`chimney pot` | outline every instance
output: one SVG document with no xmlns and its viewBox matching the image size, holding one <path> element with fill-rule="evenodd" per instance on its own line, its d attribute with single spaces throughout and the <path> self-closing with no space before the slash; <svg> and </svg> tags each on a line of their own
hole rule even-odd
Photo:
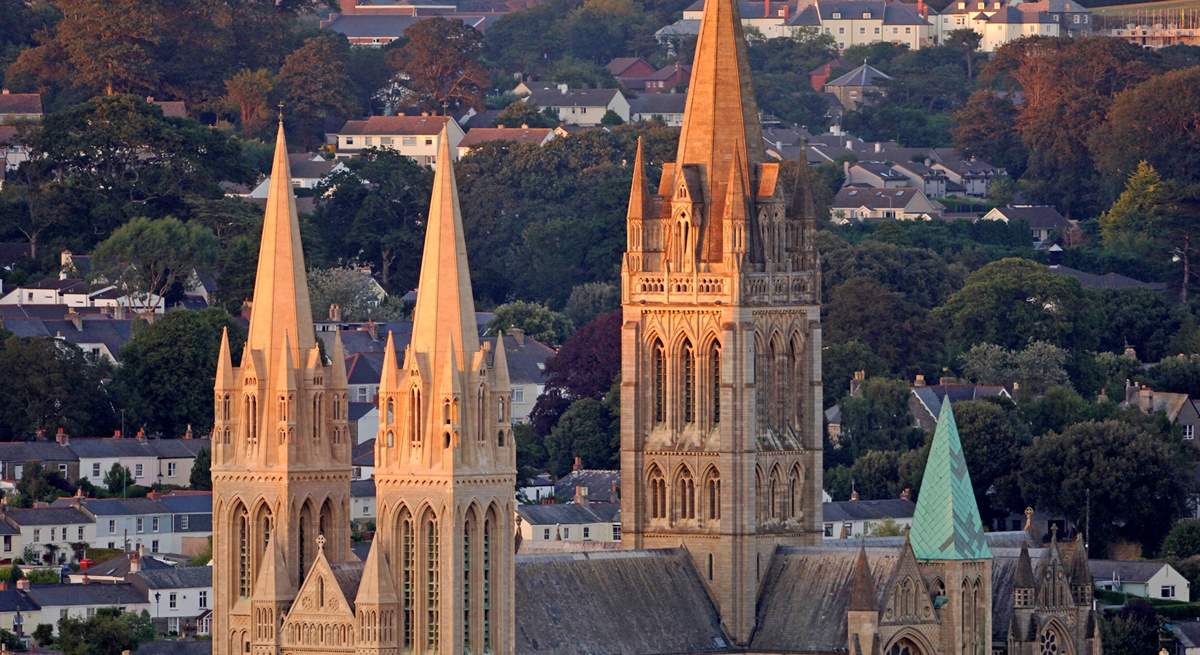
<svg viewBox="0 0 1200 655">
<path fill-rule="evenodd" d="M 0 95 L 9 95 L 11 91 L 7 88 L 2 88 L 4 89 L 0 90 Z"/>
<path fill-rule="evenodd" d="M 916 374 L 914 381 L 914 387 L 924 387 L 926 384 L 925 376 L 922 374 Z"/>
<path fill-rule="evenodd" d="M 16 586 L 18 590 L 26 590 L 26 591 L 30 589 L 30 581 L 26 578 L 21 578 L 16 582 Z"/>
<path fill-rule="evenodd" d="M 574 471 L 580 471 L 583 469 L 582 458 L 579 456 L 575 456 L 572 469 Z"/>
</svg>

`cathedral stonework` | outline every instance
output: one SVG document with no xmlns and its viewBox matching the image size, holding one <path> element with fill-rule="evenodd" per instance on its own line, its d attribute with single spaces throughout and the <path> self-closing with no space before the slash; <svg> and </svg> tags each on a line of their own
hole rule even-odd
<svg viewBox="0 0 1200 655">
<path fill-rule="evenodd" d="M 821 480 L 820 276 L 814 241 L 815 219 L 807 194 L 785 187 L 780 163 L 767 160 L 745 56 L 745 42 L 733 2 L 710 0 L 701 23 L 685 114 L 675 161 L 665 163 L 656 189 L 647 182 L 639 143 L 627 217 L 628 240 L 622 268 L 621 466 L 623 542 L 633 548 L 687 547 L 735 641 L 746 643 L 753 627 L 758 584 L 776 547 L 819 543 Z"/>
</svg>

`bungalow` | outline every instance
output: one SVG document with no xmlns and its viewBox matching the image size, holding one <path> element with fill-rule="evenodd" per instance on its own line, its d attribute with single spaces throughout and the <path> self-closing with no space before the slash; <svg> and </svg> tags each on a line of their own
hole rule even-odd
<svg viewBox="0 0 1200 655">
<path fill-rule="evenodd" d="M 464 137 L 464 133 L 453 117 L 422 115 L 418 116 L 371 116 L 364 120 L 349 120 L 336 132 L 329 136 L 335 146 L 337 158 L 347 158 L 370 148 L 378 148 L 394 150 L 424 165 L 433 166 L 436 161 L 440 135 L 444 128 L 450 140 L 450 147 L 453 152 Z"/>
<path fill-rule="evenodd" d="M 1089 567 L 1096 589 L 1119 592 L 1137 597 L 1166 600 L 1188 601 L 1190 597 L 1190 583 L 1182 574 L 1167 562 L 1148 560 L 1129 561 L 1115 560 L 1088 560 Z"/>
<path fill-rule="evenodd" d="M 931 200 L 920 190 L 912 187 L 889 189 L 874 189 L 862 186 L 845 186 L 836 195 L 831 207 L 831 220 L 836 224 L 844 225 L 859 222 L 886 220 L 919 220 L 928 221 L 940 217 L 944 209 L 940 203 Z"/>
<path fill-rule="evenodd" d="M 313 190 L 330 175 L 336 172 L 346 170 L 345 162 L 339 161 L 330 161 L 317 154 L 290 154 L 288 157 L 293 189 Z M 258 199 L 267 197 L 271 179 L 268 174 L 246 197 Z"/>
<path fill-rule="evenodd" d="M 1035 248 L 1043 248 L 1055 233 L 1062 234 L 1072 226 L 1071 222 L 1060 214 L 1055 207 L 1048 205 L 1011 205 L 1003 207 L 995 207 L 982 216 L 980 220 L 994 220 L 1009 223 L 1013 221 L 1022 220 L 1027 223 L 1031 231 L 1032 241 Z"/>
<path fill-rule="evenodd" d="M 682 125 L 684 110 L 686 103 L 686 94 L 678 93 L 646 93 L 630 99 L 631 122 L 643 122 L 653 120 L 661 121 L 668 126 L 677 127 Z"/>
<path fill-rule="evenodd" d="M 824 84 L 824 92 L 832 93 L 846 110 L 854 110 L 874 96 L 883 93 L 887 82 L 894 78 L 870 65 L 865 63 L 835 79 Z"/>
<path fill-rule="evenodd" d="M 824 539 L 839 539 L 872 536 L 887 521 L 900 528 L 911 527 L 915 504 L 907 498 L 893 499 L 835 501 L 822 503 L 823 529 Z"/>
<path fill-rule="evenodd" d="M 630 121 L 630 103 L 620 89 L 571 89 L 565 84 L 553 85 L 529 86 L 521 83 L 515 90 L 516 94 L 526 96 L 529 103 L 543 109 L 550 109 L 557 113 L 560 120 L 569 125 L 588 126 L 600 125 L 605 115 L 611 111 L 624 122 Z"/>
<path fill-rule="evenodd" d="M 529 144 L 542 146 L 551 141 L 556 136 L 556 132 L 551 128 L 532 128 L 525 126 L 517 128 L 500 127 L 476 127 L 469 130 L 463 140 L 459 142 L 457 156 L 461 158 L 469 154 L 473 149 L 490 142 L 510 142 L 520 144 Z"/>
</svg>

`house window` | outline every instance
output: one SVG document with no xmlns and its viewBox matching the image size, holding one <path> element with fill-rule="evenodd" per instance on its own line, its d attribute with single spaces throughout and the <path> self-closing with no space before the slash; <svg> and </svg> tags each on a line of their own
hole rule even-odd
<svg viewBox="0 0 1200 655">
<path fill-rule="evenodd" d="M 1193 440 L 1195 436 L 1195 425 L 1183 425 L 1183 438 L 1186 440 Z"/>
<path fill-rule="evenodd" d="M 40 541 L 40 535 L 41 537 L 40 529 L 34 529 L 33 534 L 33 542 L 35 543 L 39 543 Z"/>
<path fill-rule="evenodd" d="M 543 531 L 543 539 L 546 540 L 550 540 L 550 529 L 546 527 Z"/>
<path fill-rule="evenodd" d="M 429 146 L 433 145 L 433 139 L 431 138 L 426 138 L 425 141 L 425 146 Z"/>
<path fill-rule="evenodd" d="M 3 538 L 3 548 L 4 552 L 12 552 L 12 535 L 5 535 Z"/>
<path fill-rule="evenodd" d="M 68 470 L 68 466 L 65 464 L 60 464 L 59 463 L 58 468 L 59 473 L 65 477 L 67 474 Z"/>
<path fill-rule="evenodd" d="M 362 514 L 365 515 L 369 515 L 369 506 L 370 505 L 364 504 L 362 508 Z"/>
<path fill-rule="evenodd" d="M 853 524 L 850 522 L 843 522 L 843 530 L 847 536 L 853 535 Z"/>
<path fill-rule="evenodd" d="M 59 611 L 59 615 L 60 621 L 67 619 L 69 615 L 68 613 L 68 609 L 62 609 Z"/>
<path fill-rule="evenodd" d="M 135 478 L 142 478 L 144 473 L 144 464 L 135 464 Z"/>
<path fill-rule="evenodd" d="M 1163 598 L 1175 598 L 1175 585 L 1163 585 L 1160 590 L 1160 596 Z"/>
<path fill-rule="evenodd" d="M 78 526 L 77 529 L 77 540 L 79 541 L 83 541 L 84 537 L 84 527 L 82 526 Z"/>
<path fill-rule="evenodd" d="M 189 515 L 184 514 L 180 518 L 180 526 L 181 530 L 189 530 Z"/>
<path fill-rule="evenodd" d="M 614 523 L 612 526 L 613 541 L 621 541 L 621 525 L 618 523 Z"/>
<path fill-rule="evenodd" d="M 101 477 L 101 464 L 97 462 L 92 464 L 92 477 Z"/>
<path fill-rule="evenodd" d="M 416 141 L 416 137 L 402 137 L 402 145 L 407 146 L 415 146 L 417 142 Z"/>
<path fill-rule="evenodd" d="M 570 528 L 568 527 L 564 527 L 562 531 L 563 539 L 567 541 L 570 537 Z"/>
<path fill-rule="evenodd" d="M 905 33 L 907 34 L 911 34 L 911 27 L 906 27 L 905 29 Z"/>
<path fill-rule="evenodd" d="M 358 402 L 365 402 L 367 398 L 367 392 L 365 387 L 360 386 L 357 391 Z"/>
<path fill-rule="evenodd" d="M 840 20 L 841 18 L 841 13 L 839 12 L 833 12 L 831 17 L 835 20 Z"/>
<path fill-rule="evenodd" d="M 152 532 L 159 532 L 159 517 L 152 517 Z"/>
<path fill-rule="evenodd" d="M 590 527 L 585 526 L 585 527 L 581 528 L 583 529 L 583 539 L 586 540 L 590 540 Z"/>
<path fill-rule="evenodd" d="M 200 590 L 199 595 L 198 604 L 199 608 L 204 609 L 208 607 L 208 594 L 207 590 Z"/>
<path fill-rule="evenodd" d="M 177 464 L 174 462 L 168 462 L 167 467 L 167 476 L 172 477 L 176 475 Z"/>
<path fill-rule="evenodd" d="M 354 138 L 352 137 L 345 137 L 344 141 L 345 145 L 354 145 Z"/>
<path fill-rule="evenodd" d="M 177 594 L 173 592 L 169 594 L 169 609 L 177 609 Z"/>
<path fill-rule="evenodd" d="M 393 137 L 380 137 L 380 144 L 385 146 L 389 146 L 393 145 Z"/>
<path fill-rule="evenodd" d="M 512 399 L 514 403 L 524 403 L 523 393 L 523 389 L 518 387 L 512 390 Z"/>
<path fill-rule="evenodd" d="M 136 518 L 136 530 L 139 534 L 144 531 L 144 518 Z"/>
<path fill-rule="evenodd" d="M 115 533 L 115 520 L 111 519 L 109 520 L 108 521 L 108 532 L 111 533 Z"/>
</svg>

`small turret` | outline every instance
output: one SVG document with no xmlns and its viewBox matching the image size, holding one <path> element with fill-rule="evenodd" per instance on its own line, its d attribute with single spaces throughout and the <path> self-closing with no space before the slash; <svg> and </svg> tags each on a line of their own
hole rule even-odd
<svg viewBox="0 0 1200 655">
<path fill-rule="evenodd" d="M 397 633 L 399 606 L 399 595 L 395 587 L 393 575 L 387 560 L 381 534 L 377 534 L 371 545 L 364 567 L 354 605 L 356 616 L 356 652 L 360 655 L 388 655 L 395 652 L 398 646 Z"/>
<path fill-rule="evenodd" d="M 1027 546 L 1022 544 L 1013 581 L 1014 596 L 1013 600 L 1015 608 L 1028 608 L 1033 606 L 1036 583 L 1031 560 Z"/>
</svg>

